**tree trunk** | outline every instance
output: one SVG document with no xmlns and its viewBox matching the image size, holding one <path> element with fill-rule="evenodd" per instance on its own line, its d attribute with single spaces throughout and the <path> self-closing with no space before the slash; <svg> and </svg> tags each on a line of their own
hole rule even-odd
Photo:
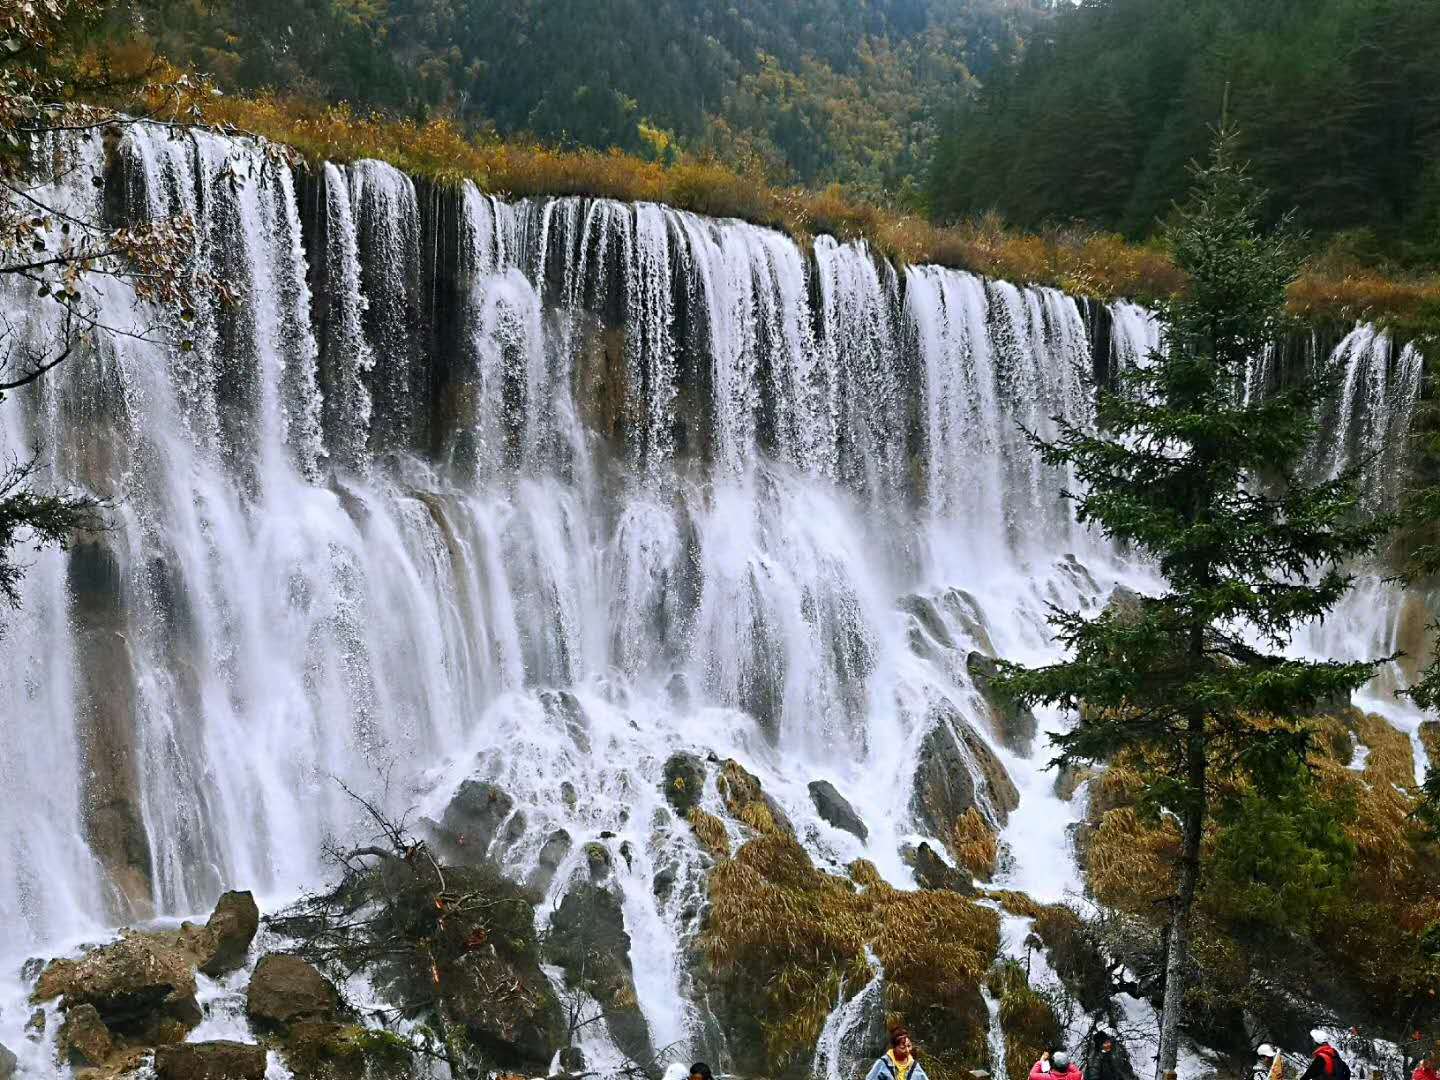
<svg viewBox="0 0 1440 1080">
<path fill-rule="evenodd" d="M 1191 718 L 1186 750 L 1186 767 L 1189 798 L 1183 816 L 1179 891 L 1174 904 L 1169 932 L 1156 1080 L 1166 1080 L 1167 1074 L 1173 1075 L 1178 1055 L 1179 1027 L 1187 981 L 1191 911 L 1199 884 L 1201 847 L 1206 806 L 1206 761 L 1203 717 Z"/>
</svg>

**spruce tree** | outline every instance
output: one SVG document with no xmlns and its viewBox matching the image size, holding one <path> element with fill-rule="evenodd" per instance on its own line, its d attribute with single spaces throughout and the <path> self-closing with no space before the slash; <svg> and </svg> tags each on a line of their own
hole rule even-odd
<svg viewBox="0 0 1440 1080">
<path fill-rule="evenodd" d="M 1180 832 L 1175 891 L 1166 932 L 1165 982 L 1157 1079 L 1174 1068 L 1189 971 L 1190 914 L 1202 879 L 1202 838 L 1216 808 L 1216 783 L 1239 776 L 1260 793 L 1292 780 L 1309 742 L 1303 718 L 1368 681 L 1377 663 L 1305 662 L 1282 653 L 1297 625 L 1323 617 L 1351 587 L 1350 561 L 1372 550 L 1389 523 L 1360 514 L 1354 473 L 1314 484 L 1297 476 L 1298 465 L 1316 433 L 1315 407 L 1331 383 L 1322 377 L 1290 380 L 1267 394 L 1246 392 L 1253 360 L 1286 331 L 1285 291 L 1299 269 L 1298 242 L 1286 223 L 1262 231 L 1263 196 L 1236 159 L 1234 130 L 1220 131 L 1209 163 L 1193 168 L 1194 192 L 1165 230 L 1176 261 L 1190 277 L 1187 293 L 1159 308 L 1164 343 L 1148 360 L 1099 391 L 1095 430 L 1059 420 L 1054 441 L 1033 440 L 1045 462 L 1073 470 L 1078 518 L 1155 566 L 1165 589 L 1087 620 L 1080 612 L 1055 609 L 1050 619 L 1068 658 L 1033 670 L 1006 664 L 1003 686 L 1025 704 L 1051 704 L 1078 713 L 1074 728 L 1053 738 L 1057 764 L 1102 763 L 1129 752 L 1158 763 L 1146 777 L 1146 805 L 1176 820 Z"/>
</svg>

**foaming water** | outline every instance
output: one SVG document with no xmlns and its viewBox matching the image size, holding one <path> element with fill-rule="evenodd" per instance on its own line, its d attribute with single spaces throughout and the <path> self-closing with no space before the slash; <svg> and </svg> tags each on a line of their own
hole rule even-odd
<svg viewBox="0 0 1440 1080">
<path fill-rule="evenodd" d="M 111 498 L 115 529 L 74 549 L 36 556 L 0 662 L 0 710 L 25 737 L 0 740 L 3 962 L 8 980 L 24 955 L 68 948 L 121 921 L 202 912 L 225 887 L 253 888 L 270 907 L 321 879 L 320 841 L 359 827 L 336 778 L 392 808 L 438 817 L 461 782 L 478 776 L 504 788 L 516 807 L 490 853 L 521 878 L 538 871 L 547 838 L 562 828 L 573 841 L 536 915 L 543 921 L 600 844 L 630 937 L 636 994 L 654 1047 L 685 1058 L 703 1027 L 686 958 L 703 892 L 706 861 L 661 794 L 664 761 L 677 751 L 739 759 L 782 805 L 817 864 L 833 870 L 863 855 L 894 883 L 913 884 L 899 849 L 919 833 L 909 803 L 917 756 L 936 725 L 963 725 L 1004 763 L 1022 797 L 1008 817 L 980 796 L 1015 856 L 1008 883 L 1053 901 L 1075 884 L 1067 831 L 1082 809 L 1055 797 L 1043 736 L 1029 757 L 994 743 L 965 663 L 971 650 L 1031 663 L 1052 658 L 1047 604 L 1098 610 L 1116 583 L 1145 588 L 1150 578 L 1077 524 L 1059 492 L 1071 479 L 1039 463 L 1021 432 L 1090 421 L 1091 328 L 1073 298 L 927 266 L 897 271 L 863 246 L 821 238 L 809 252 L 776 232 L 650 206 L 572 199 L 502 202 L 468 186 L 448 200 L 371 161 L 296 175 L 245 141 L 140 129 L 118 147 L 129 214 L 195 213 L 203 228 L 202 260 L 237 291 L 237 304 L 201 303 L 188 354 L 121 337 L 0 408 L 0 450 L 42 457 L 55 479 Z M 1347 432 L 1383 417 L 1389 439 L 1406 427 L 1420 357 L 1360 327 L 1337 354 L 1357 370 L 1334 427 Z M 1400 615 L 1378 584 L 1367 615 L 1333 619 L 1302 647 L 1329 655 L 1367 655 Z M 1109 309 L 1111 357 L 1137 364 L 1159 343 L 1143 310 L 1120 303 Z M 870 827 L 866 842 L 821 820 L 807 789 L 828 779 Z M 873 987 L 850 987 L 816 1054 L 828 1076 Z M 0 999 L 0 1040 L 31 1055 L 19 982 Z M 87 199 L 105 158 L 84 142 L 66 198 Z M 207 1033 L 240 1032 L 224 987 L 215 987 Z M 29 296 L 0 296 L 9 317 L 41 324 Z M 137 317 L 119 289 L 97 298 L 116 321 Z M 598 1025 L 585 1049 L 602 1062 L 619 1053 Z M 722 811 L 712 784 L 701 804 Z"/>
</svg>

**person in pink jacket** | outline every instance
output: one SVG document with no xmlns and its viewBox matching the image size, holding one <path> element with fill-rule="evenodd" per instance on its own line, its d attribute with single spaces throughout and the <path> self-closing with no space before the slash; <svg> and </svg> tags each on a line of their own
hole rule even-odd
<svg viewBox="0 0 1440 1080">
<path fill-rule="evenodd" d="M 1029 1080 L 1083 1080 L 1083 1074 L 1079 1067 L 1071 1061 L 1069 1055 L 1063 1050 L 1058 1050 L 1053 1053 L 1046 1052 L 1032 1068 Z"/>
</svg>

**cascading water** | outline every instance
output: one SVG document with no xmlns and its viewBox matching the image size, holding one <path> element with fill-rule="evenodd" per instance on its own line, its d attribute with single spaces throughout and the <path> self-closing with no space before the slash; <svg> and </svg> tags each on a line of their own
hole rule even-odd
<svg viewBox="0 0 1440 1080">
<path fill-rule="evenodd" d="M 599 843 L 611 855 L 650 1045 L 688 1052 L 701 1025 L 683 956 L 703 897 L 704 859 L 661 795 L 663 763 L 677 750 L 735 758 L 760 777 L 823 867 L 868 857 L 891 882 L 913 884 L 899 849 L 919 833 L 909 800 L 918 749 L 938 724 L 995 754 L 1019 789 L 1018 808 L 978 798 L 1015 853 L 1009 883 L 1045 900 L 1063 897 L 1073 878 L 1066 828 L 1081 810 L 1056 798 L 1043 751 L 1020 755 L 990 733 L 964 660 L 971 649 L 1028 662 L 1052 656 L 1046 604 L 1098 607 L 1115 583 L 1147 580 L 1076 523 L 1058 493 L 1068 479 L 1039 464 L 1020 431 L 1089 418 L 1090 333 L 1075 300 L 933 267 L 892 268 L 860 245 L 821 238 L 810 253 L 773 231 L 649 206 L 574 199 L 502 202 L 468 187 L 442 198 L 378 162 L 328 166 L 300 177 L 245 141 L 134 128 L 120 142 L 115 182 L 137 218 L 193 212 L 202 226 L 201 256 L 238 297 L 199 305 L 190 354 L 120 336 L 0 407 L 0 451 L 40 456 L 56 479 L 113 499 L 114 530 L 34 560 L 0 660 L 0 702 L 10 736 L 0 742 L 0 918 L 6 979 L 22 959 L 134 918 L 202 911 L 224 887 L 254 888 L 271 905 L 318 881 L 321 838 L 355 831 L 357 814 L 332 777 L 390 804 L 438 817 L 462 781 L 479 777 L 505 790 L 516 808 L 491 853 L 523 879 L 550 861 L 545 914 Z M 1354 370 L 1334 430 L 1403 432 L 1418 388 L 1420 355 L 1362 327 L 1339 350 Z M 1158 344 L 1152 320 L 1129 304 L 1110 309 L 1111 355 L 1135 364 Z M 864 842 L 820 819 L 806 785 L 819 778 L 845 794 L 870 829 Z M 82 143 L 64 197 L 85 200 L 107 166 L 97 144 Z M 0 1040 L 15 1046 L 27 1012 L 9 998 L 0 1007 Z M 1393 632 L 1372 622 L 1368 638 L 1311 642 L 1353 656 Z M 98 299 L 119 326 L 142 316 L 116 287 Z M 12 320 L 40 319 L 29 296 L 2 297 Z M 1337 437 L 1331 468 L 1355 451 Z"/>
</svg>

